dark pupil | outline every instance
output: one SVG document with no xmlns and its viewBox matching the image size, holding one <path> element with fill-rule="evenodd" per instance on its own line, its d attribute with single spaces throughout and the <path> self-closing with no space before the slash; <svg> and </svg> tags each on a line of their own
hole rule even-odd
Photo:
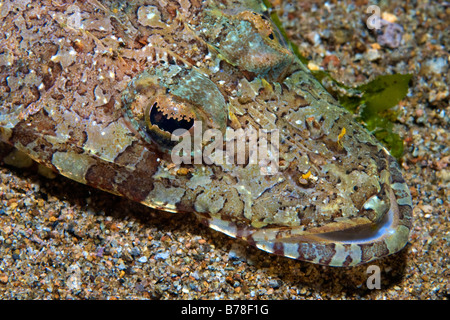
<svg viewBox="0 0 450 320">
<path fill-rule="evenodd" d="M 157 125 L 160 129 L 172 134 L 176 129 L 184 129 L 188 130 L 192 127 L 194 123 L 193 119 L 188 120 L 182 119 L 183 120 L 178 120 L 171 118 L 167 118 L 159 109 L 156 102 L 151 109 L 150 114 L 150 122 L 155 125 Z"/>
</svg>

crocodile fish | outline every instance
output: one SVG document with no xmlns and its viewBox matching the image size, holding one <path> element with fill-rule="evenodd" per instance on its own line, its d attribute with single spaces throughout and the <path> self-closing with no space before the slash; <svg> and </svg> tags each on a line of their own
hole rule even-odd
<svg viewBox="0 0 450 320">
<path fill-rule="evenodd" d="M 398 252 L 407 244 L 412 221 L 412 199 L 397 162 L 380 143 L 334 100 L 294 54 L 270 18 L 269 8 L 257 0 L 152 0 L 118 1 L 5 0 L 0 5 L 0 141 L 68 178 L 133 200 L 155 209 L 179 213 L 194 213 L 205 225 L 271 253 L 328 266 L 355 266 Z"/>
</svg>

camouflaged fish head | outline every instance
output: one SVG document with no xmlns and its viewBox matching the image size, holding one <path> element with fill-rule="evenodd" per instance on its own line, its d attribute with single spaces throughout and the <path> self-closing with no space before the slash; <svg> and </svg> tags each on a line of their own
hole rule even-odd
<svg viewBox="0 0 450 320">
<path fill-rule="evenodd" d="M 0 119 L 1 139 L 37 161 L 72 179 L 140 202 L 153 208 L 174 212 L 193 212 L 207 225 L 228 235 L 243 239 L 263 250 L 296 259 L 332 266 L 349 266 L 361 264 L 397 252 L 405 246 L 411 226 L 411 197 L 396 160 L 328 94 L 293 54 L 268 16 L 264 5 L 255 1 L 140 1 L 126 2 L 112 1 L 77 1 L 62 3 L 50 1 L 31 2 L 26 5 L 14 1 L 3 2 L 0 11 L 3 33 L 0 37 Z"/>
</svg>

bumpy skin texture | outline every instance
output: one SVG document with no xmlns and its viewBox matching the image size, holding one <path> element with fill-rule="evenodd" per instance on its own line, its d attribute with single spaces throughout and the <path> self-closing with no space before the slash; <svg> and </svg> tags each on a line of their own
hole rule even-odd
<svg viewBox="0 0 450 320">
<path fill-rule="evenodd" d="M 10 1 L 3 1 L 0 10 L 0 118 L 0 140 L 27 154 L 33 159 L 72 179 L 134 200 L 154 208 L 175 212 L 193 212 L 207 225 L 231 236 L 244 239 L 263 250 L 296 259 L 332 266 L 354 266 L 397 252 L 406 244 L 411 226 L 412 201 L 409 192 L 395 159 L 328 94 L 286 46 L 267 16 L 266 8 L 259 2 L 250 0 L 112 1 Z M 175 165 L 172 160 L 170 134 L 149 119 L 153 106 L 161 118 L 187 122 L 202 121 L 202 130 L 214 129 L 224 134 L 231 129 L 249 129 L 279 133 L 277 170 L 267 174 L 271 169 L 259 164 L 222 164 L 218 161 Z M 259 144 L 271 139 L 261 134 L 257 139 Z"/>
</svg>

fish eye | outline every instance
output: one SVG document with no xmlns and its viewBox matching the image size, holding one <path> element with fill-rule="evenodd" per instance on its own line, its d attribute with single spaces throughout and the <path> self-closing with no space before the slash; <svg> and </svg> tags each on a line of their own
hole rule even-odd
<svg viewBox="0 0 450 320">
<path fill-rule="evenodd" d="M 154 146 L 165 152 L 169 151 L 182 139 L 193 136 L 195 132 L 203 132 L 209 129 L 216 129 L 225 133 L 228 110 L 225 100 L 218 88 L 208 77 L 192 69 L 175 65 L 159 65 L 145 70 L 131 81 L 127 86 L 122 95 L 123 109 L 126 120 L 132 131 L 137 134 L 150 146 Z"/>
<path fill-rule="evenodd" d="M 194 123 L 194 118 L 187 116 L 180 116 L 179 111 L 177 107 L 173 107 L 170 113 L 164 112 L 164 108 L 157 103 L 159 102 L 154 102 L 150 107 L 148 113 L 148 127 L 157 126 L 161 130 L 176 135 L 176 132 L 174 133 L 177 129 L 183 129 L 189 131 L 193 127 Z"/>
<path fill-rule="evenodd" d="M 157 94 L 146 101 L 146 107 L 143 113 L 139 126 L 141 133 L 148 142 L 155 142 L 162 150 L 170 150 L 177 142 L 172 140 L 174 136 L 181 137 L 194 129 L 194 122 L 198 117 L 195 106 L 179 97 L 165 94 L 161 94 Z"/>
</svg>

